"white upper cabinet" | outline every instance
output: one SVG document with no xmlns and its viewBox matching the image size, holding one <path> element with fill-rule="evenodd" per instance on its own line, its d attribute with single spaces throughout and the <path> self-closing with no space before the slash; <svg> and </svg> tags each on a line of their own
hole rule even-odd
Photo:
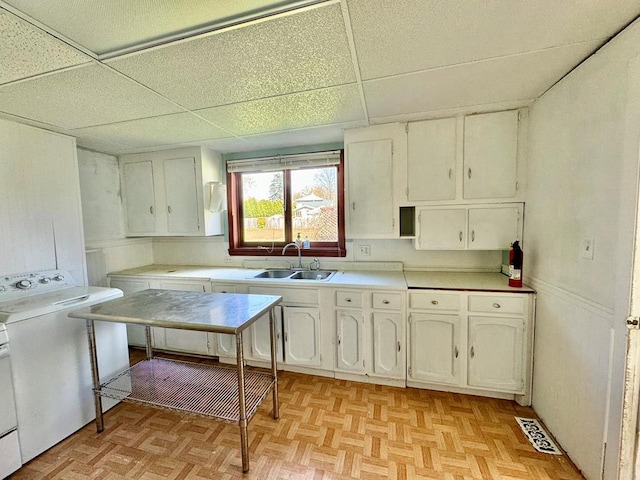
<svg viewBox="0 0 640 480">
<path fill-rule="evenodd" d="M 218 154 L 203 148 L 193 147 L 184 149 L 126 155 L 119 157 L 126 230 L 127 236 L 199 236 L 223 234 L 223 212 L 214 212 L 209 209 L 211 184 L 220 181 L 221 160 Z"/>
<path fill-rule="evenodd" d="M 461 117 L 407 123 L 407 156 L 404 198 L 398 198 L 400 204 L 412 205 L 430 203 L 465 203 L 513 200 L 521 199 L 518 184 L 518 138 L 522 135 L 520 127 L 520 111 L 515 110 L 501 112 L 472 115 Z"/>
<path fill-rule="evenodd" d="M 365 238 L 388 237 L 394 236 L 395 228 L 393 197 L 392 139 L 379 140 L 354 143 L 348 145 L 346 166 L 348 189 L 347 215 L 349 224 L 350 238 Z"/>
<path fill-rule="evenodd" d="M 407 173 L 407 199 L 412 202 L 443 200 L 454 200 L 456 196 L 456 180 L 457 176 L 456 161 L 456 117 L 436 120 L 409 123 L 407 129 L 408 140 Z"/>
<path fill-rule="evenodd" d="M 518 110 L 469 116 L 464 118 L 464 187 L 463 191 L 465 199 L 515 198 L 517 190 L 516 184 L 518 139 Z"/>
</svg>

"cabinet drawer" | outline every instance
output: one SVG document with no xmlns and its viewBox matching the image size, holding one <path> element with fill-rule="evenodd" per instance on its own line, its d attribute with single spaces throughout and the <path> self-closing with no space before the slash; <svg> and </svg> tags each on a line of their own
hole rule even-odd
<svg viewBox="0 0 640 480">
<path fill-rule="evenodd" d="M 372 293 L 372 307 L 375 309 L 387 309 L 400 310 L 402 306 L 402 295 L 397 293 Z"/>
<path fill-rule="evenodd" d="M 478 295 L 469 295 L 468 300 L 468 311 L 473 312 L 502 313 L 515 314 L 524 314 L 526 300 L 524 296 L 518 295 L 492 295 L 488 296 Z"/>
<path fill-rule="evenodd" d="M 251 286 L 248 293 L 270 295 L 277 295 L 282 296 L 284 303 L 293 304 L 303 304 L 318 305 L 318 289 L 295 288 L 295 289 L 276 287 L 257 287 Z"/>
<path fill-rule="evenodd" d="M 362 308 L 362 292 L 344 291 L 336 291 L 336 306 L 341 307 L 345 307 Z"/>
<path fill-rule="evenodd" d="M 418 293 L 410 293 L 409 300 L 409 308 L 414 309 L 418 309 L 438 311 L 458 311 L 460 308 L 460 295 L 453 293 L 429 292 L 422 292 Z"/>
</svg>

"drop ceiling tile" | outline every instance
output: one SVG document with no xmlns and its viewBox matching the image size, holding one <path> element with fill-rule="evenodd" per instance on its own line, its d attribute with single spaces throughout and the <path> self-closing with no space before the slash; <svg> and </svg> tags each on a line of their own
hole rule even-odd
<svg viewBox="0 0 640 480">
<path fill-rule="evenodd" d="M 347 0 L 357 54 L 363 80 L 501 56 L 610 37 L 640 14 L 640 2 L 625 0 L 535 0 L 457 0 L 453 2 L 438 0 Z"/>
<path fill-rule="evenodd" d="M 179 112 L 181 109 L 145 88 L 98 64 L 94 64 L 67 70 L 21 82 L 0 86 L 0 111 L 53 125 L 61 128 L 72 129 Z"/>
<path fill-rule="evenodd" d="M 357 85 L 352 85 L 337 87 L 292 94 L 196 111 L 196 113 L 222 127 L 236 135 L 246 135 L 291 129 L 364 120 L 364 112 Z"/>
<path fill-rule="evenodd" d="M 107 61 L 109 65 L 189 109 L 199 109 L 348 83 L 356 81 L 341 10 L 339 4 L 332 4 L 278 17 L 265 21 L 211 34 Z"/>
<path fill-rule="evenodd" d="M 158 0 L 151 2 L 147 0 L 50 0 L 36 2 L 32 0 L 4 0 L 9 4 L 43 24 L 95 53 L 100 54 L 207 25 L 223 19 L 231 19 L 249 13 L 256 13 L 269 7 L 283 4 L 281 0 L 200 0 L 181 1 L 169 0 Z"/>
<path fill-rule="evenodd" d="M 478 106 L 520 100 L 530 100 L 538 97 L 599 46 L 599 42 L 589 42 L 581 44 L 545 50 L 527 54 L 517 55 L 382 79 L 364 82 L 363 86 L 370 119 L 424 112 L 430 112 L 468 106 Z"/>
<path fill-rule="evenodd" d="M 230 136 L 230 133 L 225 131 L 190 113 L 186 112 L 177 114 L 134 120 L 99 126 L 70 130 L 69 134 L 80 137 L 89 136 L 104 139 L 105 141 L 116 142 L 128 146 L 136 147 L 159 146 L 170 144 L 200 141 Z"/>
<path fill-rule="evenodd" d="M 7 11 L 0 8 L 0 69 L 0 84 L 6 83 L 40 74 L 90 62 L 91 58 L 27 23 Z"/>
</svg>

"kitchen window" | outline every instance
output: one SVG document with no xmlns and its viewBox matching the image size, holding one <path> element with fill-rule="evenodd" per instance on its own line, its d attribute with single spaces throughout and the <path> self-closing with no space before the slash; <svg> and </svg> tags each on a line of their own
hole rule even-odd
<svg viewBox="0 0 640 480">
<path fill-rule="evenodd" d="M 303 256 L 345 257 L 343 150 L 305 154 L 243 160 L 228 160 L 227 165 L 227 177 L 229 212 L 229 254 L 237 255 L 281 256 L 283 246 L 298 239 L 301 243 Z M 289 249 L 287 254 L 297 255 L 296 249 Z"/>
</svg>

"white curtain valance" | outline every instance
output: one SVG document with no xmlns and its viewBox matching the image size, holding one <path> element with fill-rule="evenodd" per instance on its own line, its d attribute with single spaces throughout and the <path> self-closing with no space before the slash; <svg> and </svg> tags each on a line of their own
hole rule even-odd
<svg viewBox="0 0 640 480">
<path fill-rule="evenodd" d="M 231 173 L 239 173 L 262 172 L 319 167 L 335 165 L 339 164 L 340 158 L 340 151 L 329 151 L 327 152 L 321 152 L 305 154 L 287 155 L 282 155 L 249 159 L 231 160 L 227 161 L 227 171 Z"/>
</svg>

